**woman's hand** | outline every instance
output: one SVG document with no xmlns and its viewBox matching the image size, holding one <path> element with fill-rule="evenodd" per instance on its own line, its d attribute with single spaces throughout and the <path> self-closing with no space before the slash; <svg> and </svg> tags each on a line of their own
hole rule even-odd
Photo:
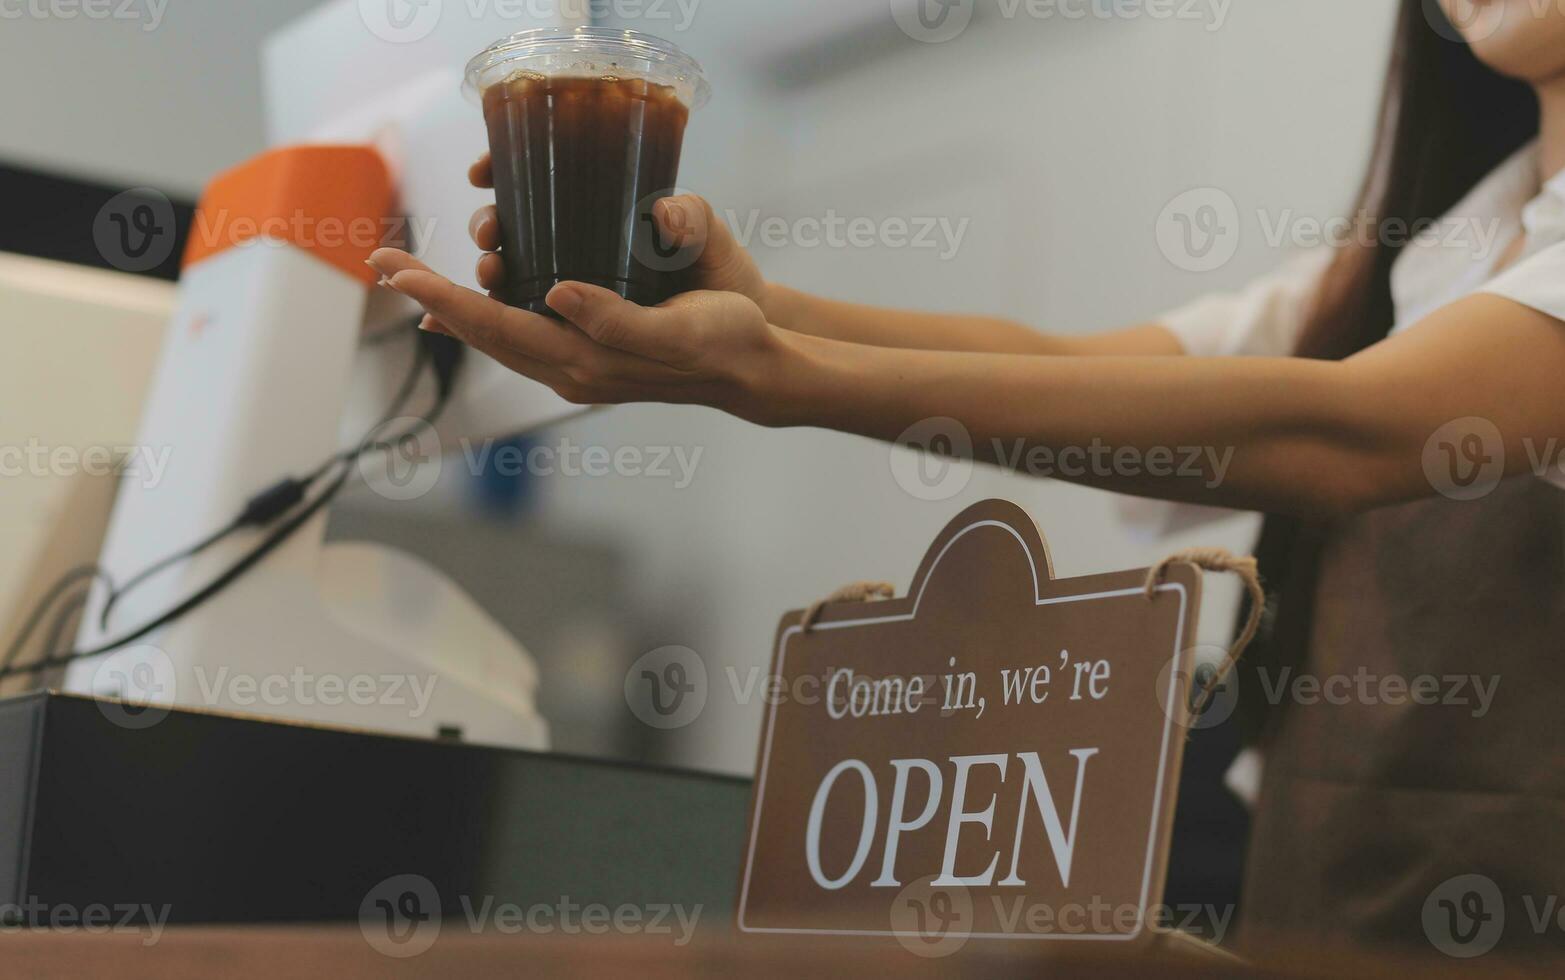
<svg viewBox="0 0 1565 980">
<path fill-rule="evenodd" d="M 736 241 L 727 225 L 720 220 L 709 203 L 698 195 L 680 195 L 659 200 L 653 207 L 653 217 L 665 245 L 671 248 L 689 249 L 696 259 L 687 274 L 690 289 L 739 293 L 769 313 L 773 293 L 750 254 Z M 503 257 L 500 252 L 500 231 L 496 206 L 490 205 L 477 210 L 469 224 L 471 237 L 483 253 L 477 265 L 477 280 L 485 290 L 496 290 L 504 281 Z M 478 188 L 493 188 L 492 159 L 487 153 L 469 171 L 470 182 Z"/>
<path fill-rule="evenodd" d="M 655 308 L 641 307 L 604 288 L 581 283 L 561 283 L 551 290 L 545 301 L 568 322 L 561 322 L 509 306 L 448 281 L 402 250 L 382 247 L 369 261 L 385 278 L 382 284 L 418 302 L 427 312 L 423 328 L 453 336 L 521 374 L 545 384 L 568 401 L 578 404 L 649 402 L 708 405 L 760 424 L 784 424 L 787 401 L 779 392 L 791 350 L 754 301 L 739 293 L 706 290 L 683 294 Z"/>
</svg>

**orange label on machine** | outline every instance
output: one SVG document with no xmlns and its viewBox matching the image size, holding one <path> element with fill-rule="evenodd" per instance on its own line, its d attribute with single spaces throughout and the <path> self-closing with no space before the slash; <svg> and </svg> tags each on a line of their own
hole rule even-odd
<svg viewBox="0 0 1565 980">
<path fill-rule="evenodd" d="M 202 196 L 184 258 L 184 269 L 250 241 L 263 240 L 289 244 L 370 285 L 379 277 L 364 262 L 381 245 L 400 244 L 400 222 L 392 218 L 395 193 L 385 161 L 369 146 L 321 145 L 278 148 L 217 177 Z"/>
</svg>

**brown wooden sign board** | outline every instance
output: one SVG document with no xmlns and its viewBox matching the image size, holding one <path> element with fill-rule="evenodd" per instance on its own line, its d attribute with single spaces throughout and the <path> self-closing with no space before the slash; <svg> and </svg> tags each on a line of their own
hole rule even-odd
<svg viewBox="0 0 1565 980">
<path fill-rule="evenodd" d="M 1174 565 L 1151 598 L 1145 593 L 1145 569 L 1056 581 L 1043 535 L 1022 509 L 1004 501 L 987 501 L 965 511 L 942 531 L 928 550 L 904 599 L 830 606 L 808 632 L 798 611 L 784 617 L 777 634 L 736 917 L 742 932 L 896 937 L 906 942 L 963 939 L 1131 941 L 1155 932 L 1188 716 L 1190 662 L 1201 574 L 1189 565 Z"/>
</svg>

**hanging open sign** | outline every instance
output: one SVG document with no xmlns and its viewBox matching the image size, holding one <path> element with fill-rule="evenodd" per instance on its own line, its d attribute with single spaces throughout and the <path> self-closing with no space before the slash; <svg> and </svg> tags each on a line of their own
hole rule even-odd
<svg viewBox="0 0 1565 980">
<path fill-rule="evenodd" d="M 1161 893 L 1188 714 L 1191 639 L 1195 634 L 1201 572 L 1189 565 L 1173 565 L 1149 595 L 1146 570 L 1055 580 L 1044 538 L 1023 510 L 1004 501 L 989 501 L 970 508 L 945 528 L 927 551 L 906 599 L 829 606 L 809 629 L 801 612 L 784 617 L 777 636 L 737 916 L 744 932 L 894 936 L 915 942 L 957 938 L 1132 940 L 1147 933 Z"/>
</svg>

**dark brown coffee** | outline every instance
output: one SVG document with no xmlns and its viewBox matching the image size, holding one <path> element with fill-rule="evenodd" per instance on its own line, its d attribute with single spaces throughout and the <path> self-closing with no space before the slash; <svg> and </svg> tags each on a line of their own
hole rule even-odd
<svg viewBox="0 0 1565 980">
<path fill-rule="evenodd" d="M 485 89 L 482 104 L 489 134 L 506 279 L 498 297 L 513 306 L 553 316 L 542 300 L 561 281 L 582 281 L 606 287 L 639 304 L 654 306 L 678 292 L 681 260 L 663 244 L 652 221 L 651 206 L 675 186 L 689 110 L 671 87 L 635 78 L 546 76 L 525 71 Z"/>
</svg>

